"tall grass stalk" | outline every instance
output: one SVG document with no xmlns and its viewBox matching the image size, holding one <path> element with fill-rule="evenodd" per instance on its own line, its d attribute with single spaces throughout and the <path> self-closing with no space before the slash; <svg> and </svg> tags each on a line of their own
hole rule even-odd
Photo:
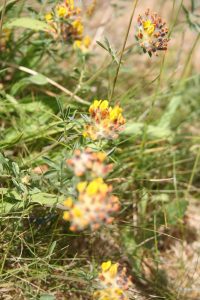
<svg viewBox="0 0 200 300">
<path fill-rule="evenodd" d="M 134 0 L 133 3 L 133 7 L 131 15 L 128 26 L 124 41 L 121 52 L 120 53 L 119 61 L 116 72 L 113 82 L 111 93 L 109 99 L 112 100 L 114 93 L 114 92 L 118 77 L 120 68 L 121 66 L 123 56 L 127 41 L 131 27 L 135 12 L 137 5 L 139 1 L 140 0 Z"/>
</svg>

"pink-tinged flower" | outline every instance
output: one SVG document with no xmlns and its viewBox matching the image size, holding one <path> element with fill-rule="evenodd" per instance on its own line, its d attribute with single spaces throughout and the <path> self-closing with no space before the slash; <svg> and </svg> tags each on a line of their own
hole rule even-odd
<svg viewBox="0 0 200 300">
<path fill-rule="evenodd" d="M 73 201 L 72 198 L 68 198 L 64 203 L 67 209 L 64 213 L 63 218 L 71 223 L 70 230 L 75 231 L 79 231 L 89 227 L 93 230 L 98 229 L 101 225 L 106 224 L 112 223 L 114 218 L 112 216 L 113 213 L 119 210 L 120 206 L 119 201 L 117 197 L 111 194 L 112 190 L 112 186 L 105 183 L 102 178 L 97 178 L 89 182 L 86 181 L 78 183 L 77 188 L 78 196 L 77 201 Z"/>
<path fill-rule="evenodd" d="M 83 135 L 84 137 L 88 137 L 92 139 L 92 140 L 103 139 L 103 138 L 108 139 L 113 139 L 117 138 L 120 131 L 124 129 L 125 120 L 122 114 L 122 108 L 118 105 L 117 105 L 112 108 L 107 100 L 95 100 L 89 109 L 90 116 L 90 120 L 89 122 L 85 127 L 85 129 Z"/>
<path fill-rule="evenodd" d="M 155 13 L 151 13 L 149 9 L 144 13 L 146 14 L 142 15 L 139 15 L 138 20 L 138 31 L 136 37 L 139 42 L 139 44 L 142 48 L 144 52 L 148 52 L 148 53 L 151 57 L 152 53 L 155 53 L 160 50 L 167 50 L 167 48 L 169 40 L 167 37 L 168 33 L 168 28 L 164 25 L 166 25 L 166 23 L 162 21 L 161 17 L 160 17 Z"/>
<path fill-rule="evenodd" d="M 129 289 L 130 289 L 132 285 L 131 278 L 126 275 L 127 272 L 125 267 L 121 269 L 118 263 L 112 264 L 110 260 L 106 262 L 102 263 L 101 267 L 101 271 L 99 274 L 97 282 L 99 287 L 99 289 L 98 290 L 94 292 L 93 297 L 94 300 L 129 300 Z"/>
<path fill-rule="evenodd" d="M 111 164 L 107 165 L 104 163 L 107 157 L 105 153 L 101 152 L 93 152 L 91 148 L 87 148 L 83 151 L 78 150 L 75 150 L 74 155 L 72 158 L 67 160 L 67 164 L 72 168 L 76 176 L 82 176 L 88 171 L 90 171 L 92 176 L 95 177 L 104 177 L 112 170 L 112 166 Z"/>
</svg>

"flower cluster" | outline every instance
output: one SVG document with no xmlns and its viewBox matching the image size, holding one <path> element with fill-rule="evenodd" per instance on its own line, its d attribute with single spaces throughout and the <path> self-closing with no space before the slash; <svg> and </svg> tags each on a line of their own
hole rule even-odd
<svg viewBox="0 0 200 300">
<path fill-rule="evenodd" d="M 101 264 L 101 271 L 99 274 L 98 278 L 99 290 L 95 291 L 93 295 L 93 299 L 96 300 L 129 300 L 129 289 L 130 289 L 132 285 L 131 278 L 126 276 L 126 268 L 119 269 L 119 265 L 118 263 L 112 264 L 111 261 L 108 261 Z"/>
<path fill-rule="evenodd" d="M 56 39 L 60 38 L 66 42 L 73 44 L 74 49 L 80 49 L 81 51 L 86 52 L 91 44 L 91 40 L 89 36 L 83 36 L 84 30 L 84 26 L 81 19 L 81 9 L 74 6 L 74 0 L 66 0 L 56 5 L 55 9 L 45 15 L 45 21 L 49 24 L 51 28 L 50 32 Z"/>
<path fill-rule="evenodd" d="M 140 46 L 142 47 L 144 52 L 148 52 L 150 56 L 154 53 L 159 50 L 167 50 L 167 48 L 169 40 L 167 37 L 168 31 L 168 29 L 169 28 L 165 27 L 166 23 L 162 21 L 162 19 L 155 13 L 151 13 L 149 9 L 148 9 L 143 16 L 139 15 L 138 20 L 138 30 L 137 35 L 136 37 L 139 42 Z"/>
<path fill-rule="evenodd" d="M 118 133 L 123 129 L 123 125 L 125 124 L 125 120 L 122 114 L 122 108 L 118 105 L 117 105 L 112 108 L 107 100 L 95 100 L 93 104 L 91 105 L 89 109 L 90 117 L 89 123 L 85 126 L 84 137 L 88 137 L 94 140 L 105 138 L 106 139 L 114 139 L 118 137 Z"/>
<path fill-rule="evenodd" d="M 78 150 L 75 150 L 74 156 L 70 159 L 67 160 L 67 164 L 72 168 L 76 176 L 82 176 L 88 171 L 91 173 L 92 177 L 104 177 L 112 170 L 112 166 L 111 164 L 107 165 L 104 163 L 107 157 L 105 153 L 103 152 L 93 152 L 91 148 L 87 148 L 83 151 Z"/>
<path fill-rule="evenodd" d="M 117 197 L 111 194 L 112 190 L 112 186 L 105 183 L 102 178 L 97 178 L 89 182 L 85 181 L 83 182 L 79 182 L 77 186 L 78 197 L 78 201 L 74 201 L 69 197 L 64 203 L 67 209 L 64 213 L 63 218 L 71 223 L 70 230 L 75 231 L 82 230 L 90 226 L 92 230 L 98 229 L 101 225 L 106 224 L 110 224 L 113 220 L 112 213 L 118 211 L 120 206 L 119 201 Z"/>
</svg>

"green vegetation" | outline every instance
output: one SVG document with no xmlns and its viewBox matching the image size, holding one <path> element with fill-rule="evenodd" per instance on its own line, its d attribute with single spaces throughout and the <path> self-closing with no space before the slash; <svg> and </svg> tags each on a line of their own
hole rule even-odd
<svg viewBox="0 0 200 300">
<path fill-rule="evenodd" d="M 199 54 L 200 28 L 198 1 L 155 1 L 156 5 L 147 1 L 74 1 L 82 8 L 82 12 L 73 7 L 73 1 L 66 1 L 64 6 L 59 1 L 45 0 L 30 1 L 2 0 L 0 6 L 0 193 L 0 299 L 38 299 L 42 300 L 65 299 L 75 300 L 172 299 L 200 299 L 200 290 L 198 280 L 200 269 L 198 258 L 200 251 L 199 216 L 200 209 L 199 184 L 200 156 L 200 95 Z M 106 197 L 115 197 L 112 203 L 119 201 L 120 205 L 111 215 L 106 210 L 103 221 L 95 228 L 89 225 L 79 229 L 70 227 L 74 216 L 63 219 L 63 210 L 71 211 L 63 202 L 70 196 L 74 202 L 84 193 L 76 188 L 78 183 L 92 180 L 95 175 L 87 170 L 80 179 L 68 162 L 73 156 L 76 148 L 82 151 L 87 148 L 106 154 L 106 164 L 113 164 L 103 178 L 110 189 Z M 98 275 L 102 262 L 118 263 L 121 268 L 126 266 L 126 274 L 131 276 L 133 283 L 128 298 L 100 298 L 93 292 L 99 289 Z M 164 38 L 170 38 L 157 48 L 157 55 L 145 45 L 141 47 L 137 18 L 138 10 L 143 16 L 149 4 L 151 11 L 157 10 L 169 29 Z M 114 116 L 108 115 L 108 124 L 115 123 L 116 136 L 112 128 L 109 139 L 105 136 L 91 139 L 87 125 L 91 125 L 92 114 L 89 110 L 95 99 L 108 99 Z M 156 24 L 145 22 L 141 25 L 149 40 L 157 29 Z M 102 185 L 93 194 L 101 195 L 106 187 Z M 113 111 L 121 107 L 123 112 Z M 98 164 L 94 173 L 102 167 Z M 126 120 L 124 126 L 121 113 Z M 169 49 L 163 49 L 167 42 Z"/>
</svg>

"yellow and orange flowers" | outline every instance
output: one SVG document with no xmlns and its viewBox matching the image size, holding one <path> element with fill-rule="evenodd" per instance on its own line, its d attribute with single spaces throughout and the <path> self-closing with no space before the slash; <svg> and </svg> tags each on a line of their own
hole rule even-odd
<svg viewBox="0 0 200 300">
<path fill-rule="evenodd" d="M 103 152 L 93 152 L 91 148 L 86 148 L 84 151 L 76 150 L 73 157 L 72 158 L 67 160 L 67 164 L 72 168 L 76 176 L 81 176 L 85 175 L 86 172 L 90 172 L 91 176 L 94 177 L 104 177 L 112 170 L 112 166 L 111 164 L 107 165 L 105 163 L 106 158 L 106 154 Z"/>
<path fill-rule="evenodd" d="M 74 201 L 69 197 L 64 203 L 66 210 L 63 216 L 64 220 L 71 222 L 70 230 L 75 231 L 79 231 L 89 227 L 93 230 L 98 229 L 101 225 L 106 224 L 112 223 L 113 219 L 112 214 L 120 209 L 119 201 L 117 197 L 111 194 L 112 190 L 112 186 L 105 183 L 102 178 L 97 178 L 89 182 L 85 181 L 83 182 L 79 182 L 77 186 L 78 197 L 78 201 Z"/>
<path fill-rule="evenodd" d="M 73 43 L 73 48 L 76 50 L 80 50 L 84 53 L 88 52 L 88 50 L 91 44 L 91 38 L 89 36 L 85 36 L 82 40 L 75 40 L 74 45 Z"/>
<path fill-rule="evenodd" d="M 83 32 L 84 34 L 84 26 L 81 19 L 81 8 L 75 7 L 74 0 L 65 0 L 65 1 L 58 3 L 53 10 L 49 12 L 44 16 L 46 21 L 50 26 L 51 28 L 49 32 L 52 34 L 55 39 L 61 39 L 66 42 L 72 44 L 74 49 L 79 49 L 83 52 L 87 52 L 91 42 L 90 38 L 87 36 L 84 37 Z"/>
<path fill-rule="evenodd" d="M 79 15 L 81 11 L 82 10 L 78 7 L 75 7 L 74 2 L 74 0 L 67 0 L 63 1 L 64 2 L 58 4 L 57 6 L 56 4 L 56 8 L 55 10 L 58 17 L 61 18 L 69 17 L 75 15 Z"/>
<path fill-rule="evenodd" d="M 126 268 L 121 268 L 120 270 L 120 267 L 118 263 L 112 264 L 111 261 L 108 261 L 101 264 L 101 272 L 99 273 L 98 280 L 98 284 L 99 288 L 98 290 L 94 292 L 93 297 L 94 300 L 129 300 L 129 289 L 130 289 L 132 285 L 131 278 L 126 276 Z"/>
<path fill-rule="evenodd" d="M 137 35 L 136 37 L 139 42 L 139 44 L 142 48 L 144 52 L 148 52 L 148 53 L 151 57 L 152 53 L 155 53 L 160 50 L 167 50 L 167 48 L 169 40 L 167 37 L 168 32 L 168 28 L 165 25 L 167 24 L 155 13 L 151 13 L 149 9 L 144 13 L 146 14 L 142 15 L 139 15 L 138 20 L 138 30 Z"/>
<path fill-rule="evenodd" d="M 117 105 L 112 108 L 107 100 L 95 100 L 89 109 L 90 117 L 89 123 L 85 126 L 85 129 L 83 135 L 92 139 L 92 140 L 103 139 L 103 138 L 108 139 L 114 139 L 118 137 L 119 131 L 123 130 L 123 125 L 125 124 L 125 120 L 122 114 L 122 108 L 118 105 Z"/>
</svg>

